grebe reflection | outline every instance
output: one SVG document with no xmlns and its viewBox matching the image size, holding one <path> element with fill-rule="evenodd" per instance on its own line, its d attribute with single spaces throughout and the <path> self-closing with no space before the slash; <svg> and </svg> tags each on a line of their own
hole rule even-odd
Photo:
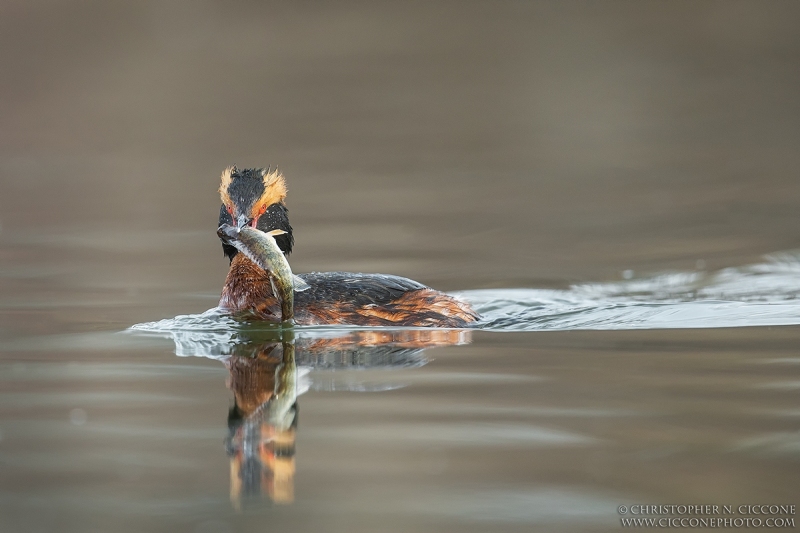
<svg viewBox="0 0 800 533">
<path fill-rule="evenodd" d="M 229 371 L 228 386 L 233 393 L 233 403 L 227 418 L 229 433 L 224 446 L 230 459 L 230 497 L 235 508 L 239 509 L 247 501 L 268 498 L 279 505 L 294 502 L 295 445 L 298 429 L 298 396 L 308 390 L 381 390 L 380 386 L 366 387 L 351 379 L 333 386 L 324 379 L 316 381 L 315 370 L 380 369 L 419 367 L 427 362 L 422 350 L 433 347 L 466 344 L 472 339 L 468 330 L 377 330 L 343 331 L 320 338 L 304 337 L 294 339 L 292 330 L 276 331 L 253 338 L 239 338 L 224 350 L 215 344 L 214 355 L 198 353 L 220 360 Z M 196 340 L 193 346 L 210 346 Z"/>
<path fill-rule="evenodd" d="M 235 507 L 240 508 L 242 496 L 254 496 L 265 494 L 276 503 L 290 503 L 294 500 L 295 436 L 297 424 L 297 368 L 295 360 L 295 346 L 290 340 L 279 343 L 265 343 L 254 357 L 234 356 L 224 362 L 230 373 L 228 384 L 234 395 L 234 403 L 229 412 L 228 419 L 229 436 L 226 440 L 226 450 L 230 458 L 230 497 Z"/>
</svg>

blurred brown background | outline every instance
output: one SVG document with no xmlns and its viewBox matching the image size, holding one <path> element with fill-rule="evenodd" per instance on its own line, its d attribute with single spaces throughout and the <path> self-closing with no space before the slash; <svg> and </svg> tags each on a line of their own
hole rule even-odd
<svg viewBox="0 0 800 533">
<path fill-rule="evenodd" d="M 562 287 L 574 281 L 618 280 L 627 269 L 639 276 L 663 270 L 714 269 L 760 261 L 760 255 L 800 245 L 800 2 L 792 1 L 306 2 L 71 1 L 0 0 L 0 531 L 9 531 L 323 531 L 620 531 L 618 504 L 797 504 L 798 327 L 644 331 L 475 333 L 472 345 L 432 350 L 432 363 L 398 372 L 341 371 L 344 390 L 329 387 L 303 394 L 297 441 L 296 503 L 235 513 L 229 497 L 230 462 L 224 446 L 231 395 L 222 363 L 202 357 L 176 357 L 173 341 L 118 333 L 135 323 L 205 311 L 217 303 L 227 265 L 216 236 L 218 179 L 223 167 L 278 165 L 286 175 L 297 249 L 290 259 L 294 271 L 342 269 L 405 275 L 445 290 L 503 287 Z M 357 393 L 370 376 L 387 391 Z M 681 308 L 683 324 L 700 310 Z M 180 331 L 174 338 L 192 342 L 194 333 Z"/>
<path fill-rule="evenodd" d="M 767 252 L 797 247 L 800 235 L 800 149 L 800 4 L 794 1 L 546 2 L 38 2 L 5 0 L 0 8 L 0 193 L 4 238 L 34 233 L 63 239 L 67 248 L 81 236 L 119 248 L 173 234 L 161 250 L 169 265 L 132 254 L 136 267 L 129 277 L 174 275 L 174 283 L 211 291 L 220 284 L 226 266 L 213 233 L 218 210 L 217 183 L 222 167 L 278 165 L 286 175 L 297 247 L 291 261 L 297 271 L 339 269 L 392 271 L 447 289 L 561 284 L 575 279 L 615 279 L 622 270 L 694 269 L 699 258 L 712 268 L 748 262 Z M 188 232 L 200 232 L 189 248 L 177 246 Z"/>
</svg>

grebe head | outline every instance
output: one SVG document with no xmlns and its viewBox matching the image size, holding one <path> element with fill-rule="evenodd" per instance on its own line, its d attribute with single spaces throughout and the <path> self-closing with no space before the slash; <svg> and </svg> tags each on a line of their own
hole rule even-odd
<svg viewBox="0 0 800 533">
<path fill-rule="evenodd" d="M 288 255 L 291 251 L 293 243 L 292 229 L 289 223 L 287 209 L 284 202 L 287 192 L 284 176 L 276 169 L 265 168 L 240 169 L 234 166 L 225 169 L 222 174 L 219 190 L 222 203 L 218 225 L 226 224 L 240 228 L 248 225 L 265 232 L 280 229 L 287 233 L 277 237 L 276 241 L 283 252 Z M 224 253 L 231 261 L 238 252 L 231 246 L 223 244 Z"/>
<path fill-rule="evenodd" d="M 239 170 L 234 166 L 223 170 L 219 191 L 224 209 L 235 225 L 238 229 L 246 225 L 256 228 L 259 219 L 272 204 L 282 203 L 286 196 L 287 191 L 284 178 L 277 169 L 273 170 L 260 168 Z"/>
</svg>

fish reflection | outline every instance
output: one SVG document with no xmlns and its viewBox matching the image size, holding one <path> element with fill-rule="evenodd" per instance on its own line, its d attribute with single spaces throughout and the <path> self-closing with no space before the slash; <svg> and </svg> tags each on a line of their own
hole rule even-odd
<svg viewBox="0 0 800 533">
<path fill-rule="evenodd" d="M 233 392 L 234 400 L 228 416 L 229 434 L 224 445 L 230 460 L 230 497 L 235 508 L 241 508 L 243 501 L 266 496 L 277 504 L 288 504 L 294 501 L 295 445 L 298 427 L 298 396 L 313 386 L 313 370 L 380 368 L 419 366 L 426 362 L 421 350 L 434 347 L 470 343 L 470 331 L 430 330 L 364 331 L 351 331 L 323 338 L 294 338 L 292 331 L 274 332 L 271 339 L 240 339 L 226 350 L 229 355 L 216 358 L 222 361 L 229 371 L 228 386 Z"/>
</svg>

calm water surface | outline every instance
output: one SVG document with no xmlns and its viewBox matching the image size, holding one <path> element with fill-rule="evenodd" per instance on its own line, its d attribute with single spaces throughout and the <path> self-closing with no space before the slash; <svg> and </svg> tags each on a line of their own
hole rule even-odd
<svg viewBox="0 0 800 533">
<path fill-rule="evenodd" d="M 327 6 L 241 2 L 32 3 L 10 1 L 0 12 L 0 201 L 0 532 L 452 531 L 619 531 L 619 504 L 800 504 L 800 298 L 800 99 L 800 44 L 797 2 L 451 2 L 390 4 L 340 2 Z M 297 328 L 292 332 L 232 322 L 214 311 L 227 266 L 215 234 L 218 175 L 226 165 L 261 166 L 277 163 L 287 177 L 296 248 L 289 261 L 296 272 L 344 270 L 404 275 L 472 301 L 485 317 L 476 331 Z"/>
<path fill-rule="evenodd" d="M 29 263 L 4 272 L 5 283 L 52 282 L 39 299 L 32 290 L 23 302 L 6 295 L 2 303 L 5 321 L 0 368 L 3 529 L 11 531 L 64 530 L 236 531 L 261 529 L 265 523 L 293 530 L 616 530 L 619 504 L 794 502 L 799 449 L 797 391 L 800 386 L 800 326 L 797 299 L 800 263 L 793 254 L 776 255 L 757 265 L 716 272 L 693 272 L 551 289 L 485 290 L 460 292 L 484 313 L 484 330 L 469 331 L 297 328 L 292 332 L 235 323 L 213 311 L 127 327 L 138 317 L 164 314 L 166 309 L 212 306 L 215 295 L 168 293 L 156 297 L 58 282 L 94 263 L 92 258 L 73 257 L 61 245 L 13 239 L 3 248 L 24 257 L 52 257 L 57 261 Z M 128 255 L 107 251 L 100 271 L 124 267 Z"/>
</svg>

